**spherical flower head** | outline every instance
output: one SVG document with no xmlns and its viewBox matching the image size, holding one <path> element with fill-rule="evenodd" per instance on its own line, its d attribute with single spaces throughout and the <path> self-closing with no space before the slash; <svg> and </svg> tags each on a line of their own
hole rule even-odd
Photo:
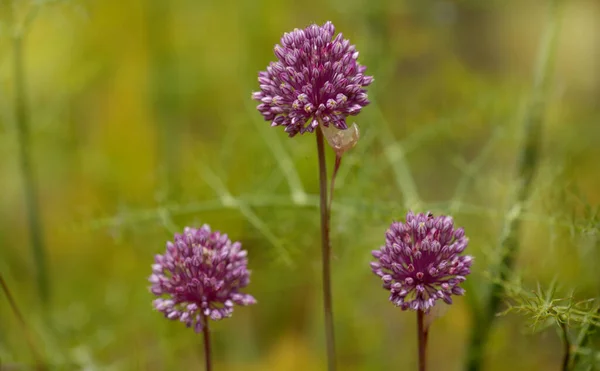
<svg viewBox="0 0 600 371">
<path fill-rule="evenodd" d="M 247 268 L 247 252 L 242 250 L 239 242 L 232 243 L 226 234 L 222 234 L 218 231 L 212 232 L 207 224 L 198 229 L 186 227 L 183 234 L 175 234 L 173 242 L 167 242 L 165 255 L 156 255 L 152 269 L 153 273 L 149 278 L 152 293 L 160 298 L 153 301 L 154 307 L 169 319 L 182 321 L 188 327 L 194 327 L 196 332 L 202 331 L 205 319 L 219 320 L 231 316 L 234 304 L 244 306 L 257 303 L 251 295 L 240 293 L 240 289 L 248 285 L 250 272 Z"/>
<path fill-rule="evenodd" d="M 466 292 L 458 285 L 464 281 L 469 273 L 474 258 L 467 255 L 459 255 L 467 248 L 468 240 L 462 228 L 454 228 L 453 219 L 447 216 L 434 217 L 431 213 L 415 215 L 410 211 L 406 217 L 406 222 L 393 222 L 386 233 L 386 243 L 378 250 L 373 250 L 372 255 L 378 260 L 371 263 L 372 271 L 383 280 L 383 287 L 390 291 L 389 301 L 404 310 L 411 310 L 427 312 L 432 308 L 437 300 L 441 299 L 448 304 L 452 303 L 451 295 L 462 295 Z"/>
<path fill-rule="evenodd" d="M 296 29 L 289 33 L 285 33 L 281 39 L 281 44 L 275 45 L 274 52 L 279 61 L 269 63 L 266 71 L 259 72 L 260 91 L 253 93 L 252 98 L 260 102 L 257 108 L 267 121 L 271 121 L 273 126 L 283 126 L 291 138 L 298 133 L 312 132 L 321 124 L 326 127 L 332 125 L 341 130 L 347 129 L 346 116 L 356 115 L 369 103 L 365 88 L 373 82 L 373 77 L 364 75 L 366 68 L 357 62 L 359 53 L 341 33 L 334 37 L 335 29 L 330 21 L 321 26 L 314 24 L 302 30 Z"/>
</svg>

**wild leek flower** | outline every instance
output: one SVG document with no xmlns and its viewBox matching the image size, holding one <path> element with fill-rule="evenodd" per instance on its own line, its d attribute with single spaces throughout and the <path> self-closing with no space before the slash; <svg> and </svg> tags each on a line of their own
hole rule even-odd
<svg viewBox="0 0 600 371">
<path fill-rule="evenodd" d="M 386 243 L 378 250 L 373 250 L 372 255 L 379 261 L 370 263 L 373 272 L 381 278 L 384 288 L 390 291 L 389 301 L 404 310 L 408 309 L 427 313 L 440 298 L 448 304 L 452 303 L 451 295 L 463 295 L 466 291 L 459 286 L 470 272 L 473 259 L 470 255 L 459 255 L 467 248 L 468 240 L 462 228 L 454 228 L 453 219 L 447 216 L 433 216 L 429 213 L 415 215 L 408 211 L 405 223 L 395 221 L 386 232 Z"/>
<path fill-rule="evenodd" d="M 167 242 L 165 255 L 156 255 L 152 269 L 153 273 L 149 278 L 152 293 L 160 297 L 153 302 L 154 307 L 169 319 L 182 321 L 188 327 L 194 327 L 196 332 L 201 332 L 207 324 L 207 319 L 218 320 L 231 316 L 235 304 L 243 306 L 257 303 L 251 295 L 238 292 L 248 285 L 250 272 L 247 268 L 247 252 L 242 250 L 239 242 L 232 243 L 226 234 L 222 234 L 218 231 L 212 232 L 207 224 L 198 229 L 186 227 L 183 234 L 175 234 L 173 242 Z"/>
<path fill-rule="evenodd" d="M 331 253 L 329 230 L 331 204 L 333 197 L 327 197 L 327 174 L 324 147 L 324 135 L 336 154 L 336 160 L 331 183 L 331 194 L 333 194 L 334 181 L 343 153 L 353 147 L 359 139 L 359 128 L 354 124 L 349 129 L 345 119 L 350 115 L 357 115 L 369 102 L 365 88 L 373 82 L 373 76 L 365 76 L 366 67 L 359 64 L 357 60 L 359 53 L 341 33 L 334 37 L 335 29 L 330 21 L 320 26 L 313 24 L 302 30 L 296 29 L 283 35 L 280 44 L 275 46 L 274 53 L 278 60 L 270 63 L 265 71 L 259 72 L 258 79 L 260 86 L 260 91 L 252 93 L 252 98 L 261 103 L 256 107 L 266 121 L 270 121 L 272 126 L 283 126 L 290 137 L 307 132 L 313 132 L 320 127 L 316 132 L 316 137 L 319 168 L 323 291 L 324 320 L 327 350 L 328 371 L 335 371 L 336 365 L 330 269 Z"/>
<path fill-rule="evenodd" d="M 327 127 L 331 124 L 341 130 L 347 129 L 346 119 L 347 115 L 356 115 L 369 103 L 365 88 L 372 83 L 374 77 L 364 75 L 366 68 L 357 62 L 359 53 L 341 33 L 334 38 L 335 28 L 331 22 L 327 22 L 323 26 L 311 25 L 303 30 L 297 29 L 282 36 L 280 45 L 275 45 L 274 52 L 279 61 L 270 63 L 266 70 L 259 73 L 260 91 L 252 93 L 252 98 L 260 102 L 257 108 L 267 121 L 271 121 L 273 126 L 283 126 L 291 138 L 298 133 L 313 132 L 320 124 Z"/>
</svg>

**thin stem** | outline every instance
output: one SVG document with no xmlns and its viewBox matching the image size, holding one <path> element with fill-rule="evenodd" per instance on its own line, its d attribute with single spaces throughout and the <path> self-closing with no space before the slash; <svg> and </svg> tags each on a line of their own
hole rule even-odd
<svg viewBox="0 0 600 371">
<path fill-rule="evenodd" d="M 562 331 L 563 342 L 564 348 L 564 353 L 562 366 L 562 370 L 565 371 L 569 371 L 570 369 L 571 350 L 571 346 L 568 334 L 568 330 L 565 322 L 560 320 L 559 324 Z"/>
<path fill-rule="evenodd" d="M 332 175 L 330 187 L 330 191 L 328 205 L 328 210 L 330 214 L 331 212 L 331 208 L 333 200 L 335 181 L 337 174 L 341 164 L 342 157 L 340 154 L 336 153 L 335 163 Z"/>
<path fill-rule="evenodd" d="M 331 254 L 330 238 L 329 233 L 330 215 L 328 206 L 327 187 L 327 176 L 326 163 L 323 134 L 320 129 L 316 129 L 316 133 L 319 167 L 320 203 L 321 227 L 322 261 L 322 273 L 324 316 L 325 332 L 327 349 L 328 371 L 336 371 L 334 332 L 333 319 L 330 266 Z"/>
<path fill-rule="evenodd" d="M 32 354 L 35 360 L 36 364 L 38 370 L 47 370 L 45 363 L 42 358 L 34 343 L 33 338 L 30 331 L 20 310 L 10 291 L 8 286 L 1 273 L 0 274 L 0 285 L 6 296 L 10 306 L 13 312 L 17 318 Z"/>
<path fill-rule="evenodd" d="M 23 30 L 15 30 L 13 38 L 13 71 L 15 83 L 15 90 L 14 107 L 19 151 L 20 169 L 23 182 L 28 223 L 30 234 L 30 244 L 32 249 L 36 271 L 37 286 L 42 303 L 47 304 L 50 296 L 49 289 L 49 279 L 46 262 L 46 255 L 43 237 L 43 230 L 39 204 L 37 196 L 37 188 L 30 153 L 30 123 L 26 100 L 26 91 L 23 49 Z"/>
<path fill-rule="evenodd" d="M 418 343 L 419 367 L 419 371 L 426 371 L 426 357 L 427 335 L 427 331 L 424 325 L 424 315 L 423 311 L 419 310 L 417 312 L 417 321 Z"/>
<path fill-rule="evenodd" d="M 205 315 L 203 315 L 203 322 L 204 320 L 203 327 L 204 348 L 205 362 L 205 370 L 207 371 L 212 371 L 211 352 L 210 333 L 208 317 Z"/>
</svg>

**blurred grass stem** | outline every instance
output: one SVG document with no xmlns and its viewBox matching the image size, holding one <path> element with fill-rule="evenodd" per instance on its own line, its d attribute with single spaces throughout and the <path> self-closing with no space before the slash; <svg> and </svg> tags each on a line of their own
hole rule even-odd
<svg viewBox="0 0 600 371">
<path fill-rule="evenodd" d="M 37 192 L 37 186 L 32 164 L 30 149 L 30 118 L 26 98 L 26 88 L 24 64 L 24 55 L 23 46 L 25 29 L 17 26 L 16 17 L 16 4 L 12 3 L 11 21 L 13 28 L 12 40 L 13 50 L 13 76 L 15 89 L 14 102 L 14 116 L 16 125 L 19 156 L 19 165 L 23 183 L 28 224 L 30 235 L 30 245 L 33 253 L 38 293 L 44 305 L 48 304 L 50 298 L 49 277 L 47 269 L 46 252 L 43 236 L 43 228 Z M 27 17 L 27 24 L 31 23 L 32 17 Z"/>
<path fill-rule="evenodd" d="M 205 314 L 203 320 L 204 321 L 203 332 L 204 351 L 205 361 L 205 371 L 212 371 L 211 351 L 210 334 L 209 323 L 209 319 Z"/>
<path fill-rule="evenodd" d="M 319 169 L 320 203 L 322 258 L 322 274 L 324 317 L 325 332 L 327 351 L 328 371 L 336 371 L 335 350 L 335 344 L 333 318 L 330 265 L 331 257 L 331 249 L 329 231 L 330 233 L 330 211 L 328 206 L 327 187 L 327 178 L 326 159 L 324 149 L 324 140 L 322 132 L 319 127 L 316 131 L 316 136 L 318 155 Z"/>
<path fill-rule="evenodd" d="M 417 314 L 417 321 L 418 343 L 418 354 L 419 361 L 418 371 L 426 371 L 426 358 L 427 336 L 427 330 L 424 325 L 424 312 L 418 309 Z"/>
<path fill-rule="evenodd" d="M 36 369 L 41 370 L 46 370 L 48 369 L 45 362 L 44 362 L 40 353 L 37 349 L 33 340 L 31 333 L 17 304 L 12 295 L 6 282 L 3 276 L 0 272 L 0 285 L 6 296 L 10 306 L 16 317 L 18 321 L 36 363 Z"/>
<path fill-rule="evenodd" d="M 505 215 L 505 220 L 499 243 L 499 248 L 502 255 L 498 273 L 499 279 L 492 284 L 484 308 L 475 309 L 475 323 L 473 327 L 466 368 L 469 371 L 478 371 L 482 369 L 484 354 L 484 347 L 487 341 L 505 290 L 501 283 L 507 281 L 512 272 L 515 259 L 519 249 L 519 239 L 522 219 L 521 215 L 526 208 L 526 204 L 530 195 L 532 182 L 539 162 L 542 127 L 544 121 L 545 99 L 549 74 L 552 69 L 558 29 L 556 0 L 551 2 L 548 22 L 541 40 L 531 97 L 526 107 L 523 122 L 524 140 L 520 149 L 517 166 L 517 182 L 511 205 Z"/>
<path fill-rule="evenodd" d="M 157 136 L 157 151 L 160 179 L 159 189 L 163 200 L 168 200 L 179 193 L 179 165 L 180 131 L 178 98 L 179 86 L 176 64 L 171 48 L 172 38 L 171 23 L 172 5 L 168 2 L 157 0 L 148 0 L 147 19 L 148 46 L 150 62 L 150 100 L 153 112 Z"/>
</svg>

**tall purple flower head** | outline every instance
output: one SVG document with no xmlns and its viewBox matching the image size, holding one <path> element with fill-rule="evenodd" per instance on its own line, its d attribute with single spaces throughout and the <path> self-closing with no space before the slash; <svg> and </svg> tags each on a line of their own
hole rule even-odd
<svg viewBox="0 0 600 371">
<path fill-rule="evenodd" d="M 231 316 L 234 304 L 246 306 L 257 302 L 251 295 L 240 293 L 240 289 L 248 285 L 250 272 L 247 268 L 247 252 L 242 250 L 239 242 L 232 243 L 226 234 L 222 234 L 218 231 L 212 232 L 207 224 L 198 229 L 186 227 L 183 234 L 175 234 L 174 241 L 166 243 L 166 251 L 164 255 L 156 255 L 155 262 L 152 266 L 153 273 L 149 278 L 151 284 L 151 292 L 160 298 L 154 300 L 153 305 L 169 319 L 182 321 L 189 327 L 194 326 L 196 333 L 201 331 L 207 318 L 218 320 Z"/>
<path fill-rule="evenodd" d="M 341 33 L 334 38 L 335 28 L 331 22 L 327 22 L 323 26 L 311 25 L 303 30 L 297 29 L 289 33 L 285 33 L 281 39 L 281 44 L 275 46 L 274 52 L 279 61 L 269 63 L 267 70 L 259 73 L 260 92 L 253 92 L 252 98 L 260 102 L 257 108 L 267 121 L 271 121 L 273 126 L 283 126 L 291 138 L 298 133 L 313 132 L 321 124 L 327 127 L 331 124 L 342 131 L 347 128 L 346 119 L 347 115 L 356 115 L 369 103 L 365 88 L 372 83 L 374 77 L 364 75 L 366 68 L 357 62 L 359 53 Z"/>
<path fill-rule="evenodd" d="M 378 250 L 373 250 L 372 255 L 379 261 L 371 263 L 372 271 L 382 279 L 384 288 L 390 291 L 389 301 L 405 310 L 409 309 L 427 312 L 434 306 L 436 300 L 441 299 L 448 304 L 452 303 L 451 295 L 463 295 L 465 291 L 459 286 L 470 272 L 473 258 L 467 255 L 460 255 L 467 247 L 468 239 L 465 235 L 463 228 L 454 228 L 453 219 L 447 216 L 434 217 L 431 213 L 414 215 L 412 212 L 408 212 L 405 223 L 399 222 L 392 223 L 386 234 L 386 243 Z"/>
</svg>

